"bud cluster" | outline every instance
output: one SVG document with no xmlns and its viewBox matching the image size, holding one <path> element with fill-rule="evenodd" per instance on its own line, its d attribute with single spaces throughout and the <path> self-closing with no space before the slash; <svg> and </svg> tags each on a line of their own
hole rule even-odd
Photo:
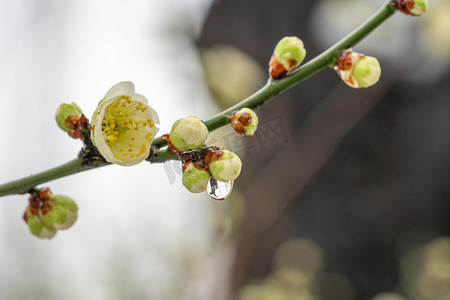
<svg viewBox="0 0 450 300">
<path fill-rule="evenodd" d="M 216 146 L 207 147 L 205 143 L 209 133 L 208 129 L 202 121 L 194 116 L 189 116 L 177 120 L 172 126 L 170 134 L 163 135 L 162 138 L 167 140 L 169 150 L 174 153 L 181 155 L 183 173 L 182 182 L 186 189 L 193 193 L 200 193 L 206 191 L 212 180 L 217 184 L 229 187 L 230 191 L 233 185 L 233 181 L 238 177 L 241 171 L 242 163 L 240 159 L 235 153 L 225 150 L 221 150 Z M 228 119 L 233 129 L 238 133 L 244 135 L 253 135 L 257 128 L 258 118 L 255 112 L 248 108 L 244 108 L 233 112 Z M 229 193 L 222 197 L 212 194 L 208 192 L 212 198 L 219 200 L 225 199 Z"/>
<path fill-rule="evenodd" d="M 241 161 L 235 153 L 225 150 L 220 150 L 217 146 L 212 146 L 201 152 L 200 156 L 194 156 L 190 154 L 185 154 L 183 157 L 183 176 L 182 180 L 183 184 L 190 192 L 197 193 L 204 192 L 207 188 L 208 183 L 211 177 L 212 177 L 221 182 L 227 182 L 234 181 L 240 174 L 242 165 Z"/>
<path fill-rule="evenodd" d="M 71 198 L 61 195 L 53 195 L 48 188 L 32 191 L 29 199 L 29 203 L 25 211 L 23 218 L 29 227 L 32 234 L 40 238 L 47 239 L 51 239 L 57 232 L 57 230 L 62 230 L 70 228 L 76 221 L 78 214 L 78 206 Z"/>
</svg>

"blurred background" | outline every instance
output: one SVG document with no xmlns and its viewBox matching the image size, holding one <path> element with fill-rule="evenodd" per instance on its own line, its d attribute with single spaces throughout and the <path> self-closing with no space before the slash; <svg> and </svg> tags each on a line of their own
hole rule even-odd
<svg viewBox="0 0 450 300">
<path fill-rule="evenodd" d="M 31 235 L 22 217 L 27 201 L 26 195 L 0 198 L 0 299 L 137 299 L 249 300 L 370 299 L 379 300 L 424 299 L 450 299 L 450 35 L 450 2 L 443 0 L 432 0 L 427 14 L 417 18 L 396 14 L 353 49 L 378 58 L 383 69 L 380 83 L 366 90 L 355 90 L 345 85 L 332 70 L 322 71 L 256 110 L 261 122 L 255 137 L 240 138 L 226 127 L 211 134 L 208 142 L 239 153 L 244 165 L 231 197 L 219 203 L 206 194 L 192 195 L 182 187 L 180 162 L 128 167 L 110 166 L 46 183 L 55 194 L 64 194 L 76 199 L 80 209 L 78 222 L 68 231 L 59 232 L 51 241 L 39 240 Z M 89 118 L 101 98 L 113 84 L 127 79 L 134 82 L 137 92 L 146 96 L 160 118 L 160 133 L 167 133 L 175 119 L 192 114 L 205 119 L 256 91 L 267 82 L 267 64 L 276 43 L 285 35 L 298 35 L 305 43 L 308 61 L 347 34 L 377 10 L 385 1 L 327 0 L 318 1 L 266 0 L 68 1 L 0 0 L 0 75 L 2 124 L 0 184 L 73 160 L 82 145 L 58 129 L 53 116 L 59 103 L 75 101 Z"/>
</svg>

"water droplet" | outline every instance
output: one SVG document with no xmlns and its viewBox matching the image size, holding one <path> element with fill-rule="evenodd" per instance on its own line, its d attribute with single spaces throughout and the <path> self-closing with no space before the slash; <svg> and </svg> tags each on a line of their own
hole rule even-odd
<svg viewBox="0 0 450 300">
<path fill-rule="evenodd" d="M 225 182 L 217 180 L 213 177 L 212 176 L 209 180 L 207 187 L 207 191 L 208 193 L 213 199 L 218 200 L 223 200 L 227 198 L 231 193 L 233 186 L 233 181 L 229 181 Z"/>
</svg>

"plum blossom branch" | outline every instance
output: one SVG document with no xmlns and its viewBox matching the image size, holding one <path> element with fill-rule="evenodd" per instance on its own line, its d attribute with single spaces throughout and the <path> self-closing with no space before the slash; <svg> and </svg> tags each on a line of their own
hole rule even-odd
<svg viewBox="0 0 450 300">
<path fill-rule="evenodd" d="M 342 51 L 355 45 L 387 19 L 394 13 L 396 9 L 390 0 L 378 11 L 361 25 L 348 35 L 334 45 L 293 72 L 288 76 L 278 80 L 269 79 L 266 85 L 247 98 L 207 120 L 204 123 L 209 131 L 213 131 L 229 123 L 229 116 L 235 111 L 244 108 L 254 108 L 262 104 L 323 69 L 334 67 L 336 59 Z M 86 156 L 81 155 L 77 158 L 64 164 L 36 174 L 0 185 L 0 196 L 15 194 L 22 194 L 27 193 L 38 185 L 59 178 L 111 164 L 95 154 L 95 148 L 85 136 L 85 148 L 79 153 L 84 154 L 91 152 Z M 146 160 L 153 163 L 157 163 L 172 160 L 180 159 L 180 156 L 171 152 L 166 149 L 159 149 L 167 145 L 167 141 L 161 137 L 155 139 L 152 144 L 150 154 Z"/>
</svg>

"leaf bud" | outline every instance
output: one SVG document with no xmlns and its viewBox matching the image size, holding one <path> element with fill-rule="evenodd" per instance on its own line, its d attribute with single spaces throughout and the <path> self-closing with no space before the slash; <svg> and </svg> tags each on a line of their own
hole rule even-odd
<svg viewBox="0 0 450 300">
<path fill-rule="evenodd" d="M 256 131 L 258 123 L 258 118 L 255 112 L 247 107 L 242 109 L 234 112 L 230 115 L 229 120 L 231 126 L 237 133 L 241 135 L 252 136 Z"/>
</svg>

